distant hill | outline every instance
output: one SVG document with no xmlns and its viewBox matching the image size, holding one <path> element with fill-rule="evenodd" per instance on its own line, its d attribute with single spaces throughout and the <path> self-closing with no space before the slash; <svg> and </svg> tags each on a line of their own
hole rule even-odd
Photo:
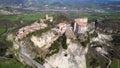
<svg viewBox="0 0 120 68">
<path fill-rule="evenodd" d="M 44 9 L 49 8 L 56 8 L 56 6 L 59 10 L 59 7 L 66 7 L 71 8 L 75 8 L 79 9 L 79 7 L 77 7 L 82 5 L 82 7 L 86 6 L 86 4 L 88 8 L 90 5 L 88 4 L 92 3 L 96 3 L 97 1 L 97 3 L 104 2 L 114 2 L 119 1 L 120 3 L 120 0 L 0 0 L 0 5 L 5 6 L 10 6 L 14 7 L 12 6 L 16 7 L 27 8 L 31 7 Z M 88 3 L 83 3 L 86 2 Z"/>
<path fill-rule="evenodd" d="M 3 6 L 8 5 L 15 5 L 24 4 L 24 0 L 0 0 L 0 5 L 5 5 Z"/>
</svg>

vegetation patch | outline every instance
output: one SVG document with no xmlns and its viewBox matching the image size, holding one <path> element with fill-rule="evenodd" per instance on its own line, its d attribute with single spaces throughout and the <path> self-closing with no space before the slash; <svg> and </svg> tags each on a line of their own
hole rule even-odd
<svg viewBox="0 0 120 68">
<path fill-rule="evenodd" d="M 0 16 L 0 21 L 18 21 L 22 20 L 27 21 L 32 21 L 37 20 L 44 17 L 44 13 L 35 13 L 33 14 L 27 14 L 15 15 L 10 15 Z"/>
<path fill-rule="evenodd" d="M 0 28 L 0 35 L 5 32 L 5 29 L 4 28 Z"/>
<path fill-rule="evenodd" d="M 49 54 L 46 55 L 49 56 L 50 56 L 54 54 L 59 52 L 59 46 L 60 44 L 57 39 L 51 46 L 49 49 Z"/>
<path fill-rule="evenodd" d="M 120 35 L 118 34 L 114 35 L 111 37 L 113 38 L 112 42 L 115 43 L 120 43 Z"/>
<path fill-rule="evenodd" d="M 42 34 L 43 33 L 48 31 L 52 28 L 48 27 L 46 27 L 46 28 L 35 31 L 30 33 L 25 37 L 20 40 L 22 40 L 26 38 L 26 37 L 29 38 L 33 35 L 36 36 L 41 36 Z"/>
<path fill-rule="evenodd" d="M 0 56 L 4 56 L 6 52 L 7 49 L 13 45 L 13 43 L 9 41 L 3 40 L 5 39 L 0 39 Z"/>
<path fill-rule="evenodd" d="M 66 42 L 66 36 L 64 35 L 62 36 L 61 36 L 53 43 L 49 49 L 49 54 L 46 56 L 50 56 L 54 54 L 59 52 L 60 45 L 61 45 L 63 49 L 67 49 L 68 48 Z"/>
<path fill-rule="evenodd" d="M 2 16 L 0 17 L 0 21 L 17 21 L 19 18 L 18 19 L 16 15 L 5 15 L 7 16 Z"/>
<path fill-rule="evenodd" d="M 120 60 L 116 59 L 114 59 L 111 65 L 111 68 L 119 68 L 120 66 Z"/>
<path fill-rule="evenodd" d="M 64 34 L 61 38 L 61 42 L 63 49 L 67 49 L 68 47 L 66 43 L 66 39 L 67 39 L 65 35 Z"/>
<path fill-rule="evenodd" d="M 67 57 L 67 54 L 64 54 L 65 57 Z"/>
<path fill-rule="evenodd" d="M 44 18 L 44 14 L 42 13 L 36 13 L 34 14 L 26 14 L 19 16 L 19 19 L 27 21 L 32 21 L 37 20 L 41 18 Z"/>
<path fill-rule="evenodd" d="M 95 13 L 91 12 L 70 12 L 70 16 L 73 18 L 87 17 L 88 17 L 89 21 L 91 22 L 92 20 L 92 22 L 97 19 L 98 20 L 102 20 L 106 18 L 109 19 L 120 19 L 120 12 L 113 12 L 105 13 L 107 12 L 102 13 L 94 12 Z"/>
<path fill-rule="evenodd" d="M 41 64 L 44 64 L 44 60 L 42 58 L 38 57 L 34 58 L 34 60 Z"/>
<path fill-rule="evenodd" d="M 57 24 L 64 21 L 69 21 L 69 18 L 64 15 L 60 14 L 55 14 L 53 15 L 55 23 L 53 24 Z"/>
<path fill-rule="evenodd" d="M 91 36 L 89 33 L 90 32 L 87 32 L 87 36 L 85 41 L 80 43 L 82 44 L 82 46 L 86 47 L 89 43 L 90 45 L 90 41 L 92 37 Z"/>
<path fill-rule="evenodd" d="M 87 63 L 87 68 L 98 68 L 99 66 L 99 61 L 98 63 L 97 59 L 91 59 L 90 63 Z M 88 66 L 88 64 L 89 64 L 89 65 Z"/>
<path fill-rule="evenodd" d="M 15 59 L 11 58 L 13 59 L 8 58 L 4 58 L 0 57 L 0 68 L 25 68 L 25 65 L 21 63 Z"/>
</svg>

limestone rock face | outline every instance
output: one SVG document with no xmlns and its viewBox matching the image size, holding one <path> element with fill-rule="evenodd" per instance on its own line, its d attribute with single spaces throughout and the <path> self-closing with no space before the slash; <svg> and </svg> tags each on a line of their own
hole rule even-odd
<svg viewBox="0 0 120 68">
<path fill-rule="evenodd" d="M 37 36 L 33 36 L 32 35 L 31 40 L 35 46 L 36 47 L 38 48 L 38 51 L 41 57 L 44 58 L 45 57 L 47 53 L 49 48 L 50 48 L 52 43 L 58 38 L 58 35 L 54 35 L 56 34 L 52 31 L 50 31 L 43 33 L 42 36 L 38 37 Z"/>
<path fill-rule="evenodd" d="M 34 44 L 36 46 L 40 48 L 49 48 L 51 44 L 52 43 L 59 37 L 55 35 L 54 32 L 50 31 L 49 32 L 43 33 L 42 36 L 38 37 L 37 36 L 33 36 L 32 35 L 31 40 Z"/>
<path fill-rule="evenodd" d="M 82 47 L 79 43 L 73 42 L 72 43 L 71 39 L 67 39 L 68 48 L 66 50 L 62 49 L 60 49 L 60 51 L 58 53 L 46 58 L 45 61 L 45 65 L 44 63 L 45 68 L 86 68 L 86 58 L 85 60 L 86 49 Z"/>
<path fill-rule="evenodd" d="M 21 60 L 22 61 L 26 62 L 28 65 L 37 67 L 38 68 L 74 68 L 87 68 L 87 64 L 85 63 L 89 62 L 88 65 L 90 65 L 91 68 L 97 68 L 93 66 L 95 65 L 93 64 L 92 66 L 91 63 L 94 62 L 93 59 L 97 59 L 99 63 L 99 66 L 97 67 L 105 68 L 109 68 L 111 64 L 112 60 L 111 58 L 116 57 L 116 55 L 119 59 L 120 55 L 119 56 L 116 52 L 120 53 L 119 52 L 119 50 L 115 49 L 118 47 L 113 46 L 111 43 L 112 39 L 113 40 L 111 35 L 108 35 L 103 33 L 93 28 L 95 28 L 92 24 L 87 28 L 89 28 L 86 33 L 82 34 L 78 34 L 76 35 L 72 27 L 68 24 L 66 24 L 62 23 L 59 28 L 52 28 L 51 30 L 44 32 L 41 34 L 26 36 L 26 38 L 19 40 L 13 42 L 15 48 L 14 49 L 18 50 L 18 53 Z M 9 35 L 8 38 L 9 40 L 13 40 L 12 37 L 12 35 Z M 39 61 L 42 62 L 41 59 L 43 60 L 43 63 L 38 63 Z M 37 60 L 33 59 L 37 57 Z M 57 51 L 57 52 L 54 51 L 58 50 Z M 86 55 L 88 57 L 86 58 Z M 64 46 L 65 44 L 65 48 Z M 63 26 L 64 25 L 66 26 Z M 56 53 L 53 53 L 54 52 Z"/>
<path fill-rule="evenodd" d="M 25 38 L 21 40 L 14 41 L 14 46 L 16 47 L 15 50 L 17 48 L 19 52 L 18 51 L 19 58 L 21 62 L 24 62 L 29 65 L 33 67 L 36 66 L 37 68 L 41 68 L 42 67 L 38 67 L 42 65 L 40 64 L 34 60 L 33 59 L 37 57 L 40 57 L 44 59 L 46 56 L 46 54 L 50 51 L 48 50 L 50 46 L 51 48 L 51 44 L 60 36 L 58 35 L 53 31 L 51 29 L 50 31 L 43 33 L 41 33 L 43 34 L 39 36 L 35 36 L 33 35 L 27 38 Z"/>
<path fill-rule="evenodd" d="M 91 41 L 99 41 L 101 43 L 106 43 L 106 41 L 111 41 L 112 39 L 111 35 L 101 34 L 103 33 L 98 33 L 98 37 L 93 38 Z"/>
</svg>

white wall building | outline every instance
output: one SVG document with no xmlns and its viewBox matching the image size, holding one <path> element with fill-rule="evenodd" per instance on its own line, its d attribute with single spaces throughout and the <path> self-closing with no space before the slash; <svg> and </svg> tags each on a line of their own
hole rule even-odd
<svg viewBox="0 0 120 68">
<path fill-rule="evenodd" d="M 73 21 L 75 21 L 74 24 L 74 29 L 73 27 L 74 32 L 78 33 L 83 34 L 87 31 L 87 26 L 88 18 L 84 17 L 86 18 L 78 18 Z"/>
</svg>

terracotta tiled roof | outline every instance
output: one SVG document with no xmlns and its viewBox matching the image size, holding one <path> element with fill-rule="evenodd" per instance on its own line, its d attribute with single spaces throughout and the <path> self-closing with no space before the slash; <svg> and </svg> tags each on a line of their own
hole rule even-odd
<svg viewBox="0 0 120 68">
<path fill-rule="evenodd" d="M 35 22 L 34 23 L 28 26 L 22 27 L 21 30 L 20 28 L 16 37 L 17 39 L 21 39 L 31 32 L 33 32 L 37 30 L 43 29 L 43 28 L 47 27 L 47 25 L 43 23 L 39 23 Z"/>
</svg>

